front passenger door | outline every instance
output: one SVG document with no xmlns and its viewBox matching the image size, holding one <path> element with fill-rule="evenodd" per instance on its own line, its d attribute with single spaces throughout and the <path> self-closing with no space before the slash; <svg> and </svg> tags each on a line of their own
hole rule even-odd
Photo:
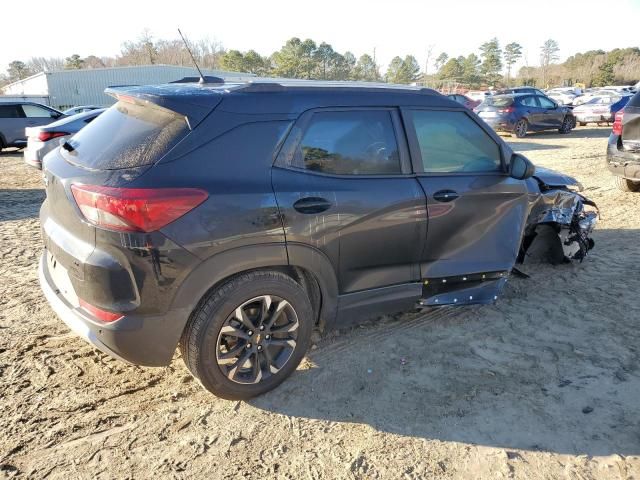
<svg viewBox="0 0 640 480">
<path fill-rule="evenodd" d="M 564 118 L 564 113 L 559 109 L 557 104 L 551 100 L 547 98 L 542 96 L 538 96 L 538 100 L 542 109 L 543 121 L 544 127 L 549 129 L 554 128 L 560 128 L 561 125 Z"/>
<path fill-rule="evenodd" d="M 427 196 L 428 226 L 426 246 L 421 259 L 421 272 L 423 279 L 428 279 L 510 271 L 516 260 L 528 211 L 528 191 L 524 181 L 511 178 L 502 157 L 501 146 L 494 133 L 486 130 L 466 110 L 404 109 L 403 114 L 417 177 Z"/>
</svg>

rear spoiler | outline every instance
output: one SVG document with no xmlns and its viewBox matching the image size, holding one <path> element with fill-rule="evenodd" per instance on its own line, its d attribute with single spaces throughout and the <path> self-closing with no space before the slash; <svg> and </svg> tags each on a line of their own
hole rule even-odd
<svg viewBox="0 0 640 480">
<path fill-rule="evenodd" d="M 150 103 L 185 116 L 191 129 L 195 128 L 222 100 L 222 93 L 214 90 L 181 85 L 159 85 L 157 86 L 115 86 L 106 88 L 105 93 L 117 99 L 126 99 L 141 104 Z"/>
</svg>

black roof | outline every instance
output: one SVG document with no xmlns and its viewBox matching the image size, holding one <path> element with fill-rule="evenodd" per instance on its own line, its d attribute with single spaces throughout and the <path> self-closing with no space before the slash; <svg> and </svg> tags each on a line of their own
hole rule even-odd
<svg viewBox="0 0 640 480">
<path fill-rule="evenodd" d="M 306 110 L 323 107 L 376 106 L 397 106 L 410 105 L 460 108 L 464 107 L 432 89 L 402 85 L 362 82 L 322 81 L 278 79 L 256 79 L 248 82 L 176 83 L 152 86 L 109 87 L 105 92 L 117 97 L 129 96 L 154 103 L 188 116 L 192 123 L 197 123 L 221 102 L 219 109 L 238 113 L 255 114 L 298 114 Z"/>
</svg>

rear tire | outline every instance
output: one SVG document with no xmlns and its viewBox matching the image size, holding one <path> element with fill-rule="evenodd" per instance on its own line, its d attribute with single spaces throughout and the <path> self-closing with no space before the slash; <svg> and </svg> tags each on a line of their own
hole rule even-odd
<svg viewBox="0 0 640 480">
<path fill-rule="evenodd" d="M 528 128 L 528 123 L 526 119 L 522 118 L 523 119 L 518 120 L 514 128 L 514 133 L 517 138 L 523 138 L 526 136 Z"/>
<path fill-rule="evenodd" d="M 180 348 L 186 366 L 208 391 L 222 398 L 233 400 L 245 400 L 272 390 L 289 376 L 297 367 L 308 350 L 313 326 L 313 310 L 307 294 L 303 288 L 289 276 L 275 271 L 257 271 L 239 275 L 230 279 L 212 292 L 201 302 L 193 313 L 182 336 Z"/>
<path fill-rule="evenodd" d="M 624 192 L 636 192 L 640 191 L 640 182 L 635 182 L 627 179 L 623 177 L 615 176 L 615 183 L 618 189 Z"/>
</svg>

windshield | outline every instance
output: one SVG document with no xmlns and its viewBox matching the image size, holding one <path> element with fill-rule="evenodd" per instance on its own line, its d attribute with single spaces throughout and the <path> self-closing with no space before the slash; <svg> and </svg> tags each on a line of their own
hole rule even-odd
<svg viewBox="0 0 640 480">
<path fill-rule="evenodd" d="M 69 162 L 94 169 L 104 170 L 136 167 L 151 164 L 163 157 L 171 148 L 187 134 L 189 130 L 185 117 L 169 110 L 152 104 L 141 104 L 120 100 L 75 135 L 61 151 Z"/>
</svg>

